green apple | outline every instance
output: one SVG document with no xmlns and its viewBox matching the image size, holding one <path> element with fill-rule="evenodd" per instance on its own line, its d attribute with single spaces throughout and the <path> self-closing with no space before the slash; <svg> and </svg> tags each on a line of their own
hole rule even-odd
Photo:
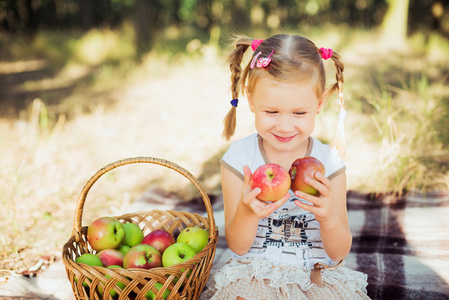
<svg viewBox="0 0 449 300">
<path fill-rule="evenodd" d="M 101 284 L 97 285 L 97 290 L 100 295 L 104 294 L 103 293 L 103 288 L 104 284 L 103 283 L 99 283 Z M 116 284 L 119 288 L 123 290 L 126 286 L 125 283 L 118 281 Z M 123 267 L 116 265 L 112 265 L 107 267 L 108 269 L 112 269 L 116 268 L 123 269 Z M 117 294 L 117 292 L 113 289 L 111 289 L 109 295 L 110 293 L 111 297 L 115 297 Z M 105 275 L 106 278 L 111 278 L 111 276 L 109 275 Z"/>
<path fill-rule="evenodd" d="M 123 225 L 125 232 L 125 236 L 122 244 L 132 247 L 141 243 L 144 237 L 143 233 L 139 226 L 133 223 L 125 223 Z"/>
<path fill-rule="evenodd" d="M 189 245 L 185 243 L 179 242 L 177 242 L 173 244 L 166 248 L 162 257 L 162 263 L 163 267 L 169 267 L 173 265 L 181 263 L 187 260 L 192 258 L 196 255 L 196 251 Z"/>
<path fill-rule="evenodd" d="M 91 266 L 97 266 L 102 267 L 104 266 L 102 262 L 99 257 L 93 254 L 89 253 L 85 253 L 78 257 L 75 261 L 75 263 L 82 263 Z M 87 287 L 88 285 L 86 281 L 84 281 L 83 284 L 83 286 Z M 75 282 L 77 282 L 76 276 L 75 278 Z"/>
<path fill-rule="evenodd" d="M 132 247 L 122 244 L 118 249 L 123 255 L 127 255 L 126 254 L 131 248 Z"/>
<path fill-rule="evenodd" d="M 177 239 L 177 242 L 185 243 L 189 245 L 198 253 L 204 249 L 208 242 L 209 232 L 206 230 L 202 228 L 198 227 L 187 227 L 180 233 Z"/>
<path fill-rule="evenodd" d="M 124 228 L 122 224 L 118 219 L 111 217 L 101 217 L 93 222 L 88 226 L 87 239 L 90 245 L 94 250 L 99 251 L 106 249 L 113 248 L 118 248 L 122 242 L 125 236 L 125 232 Z"/>
<path fill-rule="evenodd" d="M 145 296 L 147 300 L 148 299 L 152 300 L 156 299 L 156 294 L 158 293 L 154 293 L 151 289 L 150 292 L 149 290 Z M 170 290 L 166 289 L 161 297 L 166 300 L 170 293 Z M 157 282 L 154 286 L 157 290 L 158 291 L 160 290 L 163 285 L 162 283 Z M 159 297 L 158 299 L 160 299 Z"/>
<path fill-rule="evenodd" d="M 173 265 L 181 263 L 188 260 L 192 258 L 196 255 L 196 251 L 189 245 L 185 243 L 177 242 L 164 249 L 165 250 L 162 256 L 162 263 L 163 267 L 169 267 Z M 175 283 L 179 280 L 176 278 L 172 281 Z M 191 272 L 189 269 L 187 276 L 189 276 Z M 182 273 L 185 269 L 181 269 Z"/>
</svg>

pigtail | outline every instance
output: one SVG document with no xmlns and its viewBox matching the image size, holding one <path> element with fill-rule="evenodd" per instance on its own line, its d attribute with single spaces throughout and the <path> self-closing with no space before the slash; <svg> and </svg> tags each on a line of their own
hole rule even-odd
<svg viewBox="0 0 449 300">
<path fill-rule="evenodd" d="M 241 66 L 244 54 L 248 48 L 251 44 L 252 39 L 245 37 L 236 37 L 234 44 L 235 48 L 233 52 L 229 56 L 228 61 L 230 66 L 231 74 L 231 91 L 233 100 L 231 102 L 232 106 L 225 118 L 223 122 L 224 125 L 223 136 L 227 141 L 234 135 L 236 126 L 236 109 L 240 92 L 241 79 L 247 77 L 242 77 L 242 66 Z"/>
<path fill-rule="evenodd" d="M 345 153 L 345 139 L 344 124 L 344 120 L 346 116 L 346 110 L 344 105 L 343 86 L 344 78 L 343 76 L 344 66 L 343 62 L 341 58 L 337 53 L 333 52 L 332 57 L 331 57 L 335 64 L 336 68 L 336 78 L 337 82 L 333 85 L 329 92 L 331 95 L 334 91 L 338 91 L 338 101 L 340 108 L 340 112 L 338 116 L 338 124 L 333 138 L 330 144 L 332 148 L 336 148 L 341 157 L 344 157 Z"/>
</svg>

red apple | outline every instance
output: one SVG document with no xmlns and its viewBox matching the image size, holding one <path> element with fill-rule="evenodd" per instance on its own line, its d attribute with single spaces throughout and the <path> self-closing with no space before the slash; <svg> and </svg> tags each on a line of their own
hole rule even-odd
<svg viewBox="0 0 449 300">
<path fill-rule="evenodd" d="M 184 243 L 188 244 L 189 245 L 194 249 L 196 253 L 198 253 L 204 249 L 208 242 L 209 232 L 206 230 L 202 228 L 198 227 L 187 227 L 181 232 L 177 238 L 177 242 Z"/>
<path fill-rule="evenodd" d="M 118 250 L 116 249 L 104 249 L 106 250 L 102 250 L 96 254 L 100 259 L 105 267 L 111 266 L 112 265 L 123 266 L 123 264 L 124 254 Z"/>
<path fill-rule="evenodd" d="M 175 240 L 172 234 L 162 229 L 158 229 L 151 232 L 146 236 L 144 238 L 141 243 L 142 244 L 146 244 L 152 246 L 158 250 L 161 254 L 161 256 L 164 252 L 166 248 L 175 243 Z"/>
<path fill-rule="evenodd" d="M 158 250 L 153 247 L 149 245 L 144 244 L 140 244 L 131 248 L 125 255 L 123 265 L 125 269 L 136 268 L 146 269 L 150 269 L 162 266 L 162 257 Z"/>
<path fill-rule="evenodd" d="M 313 157 L 303 157 L 305 158 L 300 158 L 294 161 L 289 171 L 291 178 L 291 187 L 293 191 L 299 190 L 308 194 L 312 195 L 316 195 L 319 193 L 316 189 L 305 183 L 305 178 L 310 177 L 315 179 L 315 173 L 318 172 L 325 174 L 325 169 L 322 163 L 317 159 Z"/>
<path fill-rule="evenodd" d="M 256 171 L 252 175 L 250 183 L 252 189 L 258 187 L 261 189 L 261 193 L 257 197 L 259 200 L 271 202 L 277 201 L 281 199 L 289 190 L 291 185 L 291 180 L 289 175 L 287 171 L 281 166 L 277 164 L 265 164 L 256 169 Z"/>
<path fill-rule="evenodd" d="M 118 219 L 111 217 L 101 217 L 90 224 L 88 228 L 87 235 L 87 239 L 89 243 L 94 250 L 99 251 L 106 249 L 113 248 L 118 248 L 124 239 L 125 231 L 122 224 Z"/>
</svg>

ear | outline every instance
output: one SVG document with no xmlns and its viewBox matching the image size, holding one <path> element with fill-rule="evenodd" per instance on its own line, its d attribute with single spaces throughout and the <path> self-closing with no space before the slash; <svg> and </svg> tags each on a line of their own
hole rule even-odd
<svg viewBox="0 0 449 300">
<path fill-rule="evenodd" d="M 328 92 L 327 88 L 323 93 L 322 97 L 319 100 L 317 113 L 319 113 L 321 110 L 323 106 L 326 99 L 327 99 Z"/>
</svg>

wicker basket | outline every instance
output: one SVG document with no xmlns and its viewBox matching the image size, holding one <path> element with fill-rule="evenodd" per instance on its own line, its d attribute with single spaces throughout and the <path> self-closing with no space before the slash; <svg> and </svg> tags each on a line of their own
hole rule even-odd
<svg viewBox="0 0 449 300">
<path fill-rule="evenodd" d="M 156 299 L 165 299 L 161 296 L 167 289 L 170 293 L 167 299 L 198 299 L 208 279 L 215 254 L 218 237 L 218 231 L 216 227 L 210 200 L 200 184 L 191 173 L 179 166 L 166 160 L 144 157 L 138 157 L 120 160 L 101 169 L 87 182 L 79 196 L 75 212 L 73 233 L 70 239 L 64 246 L 62 252 L 63 262 L 76 299 L 129 299 L 142 300 L 146 299 L 145 295 L 151 290 L 156 294 Z M 205 205 L 207 213 L 207 218 L 195 213 L 172 211 L 174 210 L 164 211 L 156 210 L 148 212 L 137 212 L 115 217 L 123 223 L 130 222 L 137 224 L 146 234 L 153 230 L 161 228 L 175 234 L 187 227 L 194 226 L 202 227 L 210 232 L 209 241 L 205 248 L 191 259 L 179 264 L 167 268 L 163 267 L 148 270 L 138 269 L 109 269 L 102 267 L 94 267 L 75 263 L 76 258 L 85 253 L 96 253 L 87 242 L 87 226 L 82 227 L 82 219 L 83 209 L 87 194 L 95 182 L 105 173 L 120 166 L 135 163 L 147 163 L 160 165 L 176 171 L 191 181 L 199 192 Z M 109 295 L 112 290 L 118 294 L 113 298 Z M 159 290 L 155 287 L 156 282 L 162 284 Z M 101 295 L 98 291 L 98 286 L 104 291 Z M 118 281 L 123 284 L 117 285 Z"/>
</svg>

